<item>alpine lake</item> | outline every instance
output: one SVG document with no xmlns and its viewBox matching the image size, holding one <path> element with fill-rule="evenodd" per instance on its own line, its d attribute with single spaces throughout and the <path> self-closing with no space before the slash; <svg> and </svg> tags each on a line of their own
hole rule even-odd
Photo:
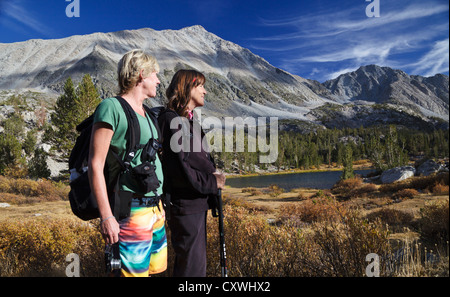
<svg viewBox="0 0 450 297">
<path fill-rule="evenodd" d="M 274 184 L 286 191 L 298 188 L 325 189 L 330 189 L 335 183 L 339 181 L 342 175 L 342 171 L 318 171 L 314 172 L 292 173 L 275 174 L 252 176 L 247 176 L 227 178 L 226 185 L 227 185 L 233 188 L 245 188 L 249 187 L 258 188 L 263 188 Z M 361 176 L 364 176 L 375 171 L 373 170 L 367 169 L 365 170 L 355 170 L 354 173 Z"/>
</svg>

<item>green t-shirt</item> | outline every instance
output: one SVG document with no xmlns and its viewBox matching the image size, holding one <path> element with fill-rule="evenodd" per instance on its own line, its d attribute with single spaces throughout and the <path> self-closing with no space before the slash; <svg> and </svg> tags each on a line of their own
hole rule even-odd
<svg viewBox="0 0 450 297">
<path fill-rule="evenodd" d="M 119 101 L 115 98 L 107 98 L 102 101 L 96 111 L 94 118 L 94 123 L 103 122 L 109 124 L 114 132 L 111 142 L 111 149 L 115 151 L 122 159 L 126 151 L 127 137 L 126 133 L 128 128 L 128 122 L 124 111 Z M 139 122 L 141 134 L 140 137 L 140 144 L 145 145 L 153 135 L 153 138 L 158 139 L 158 133 L 150 117 L 147 115 L 148 120 L 144 117 L 136 113 Z M 128 191 L 149 197 L 154 196 L 153 193 L 139 193 L 139 188 L 135 179 L 128 173 L 123 173 L 120 178 L 120 189 L 124 191 Z M 160 185 L 157 191 L 158 195 L 162 195 L 163 174 L 162 167 L 159 157 L 157 156 L 155 163 L 156 167 L 156 172 Z M 106 161 L 110 169 L 120 166 L 112 154 L 108 154 Z M 142 149 L 139 149 L 131 163 L 131 166 L 134 167 L 141 164 L 141 157 Z M 150 131 L 149 124 L 151 125 L 152 133 Z"/>
</svg>

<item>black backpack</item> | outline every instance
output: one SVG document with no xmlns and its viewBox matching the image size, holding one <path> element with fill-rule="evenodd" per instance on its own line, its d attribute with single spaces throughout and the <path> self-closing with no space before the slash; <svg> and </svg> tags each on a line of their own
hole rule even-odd
<svg viewBox="0 0 450 297">
<path fill-rule="evenodd" d="M 76 216 L 85 221 L 100 218 L 97 202 L 91 190 L 87 171 L 90 145 L 94 115 L 91 115 L 76 127 L 77 131 L 80 133 L 72 150 L 69 159 L 69 165 L 71 176 L 69 199 L 72 211 Z M 109 167 L 105 162 L 104 172 L 110 205 L 114 215 L 118 220 L 129 215 L 129 201 L 121 201 L 119 193 L 119 184 L 120 174 L 130 169 L 130 163 L 138 149 L 142 149 L 144 146 L 140 145 L 140 126 L 136 114 L 127 101 L 118 95 L 116 98 L 120 103 L 126 115 L 128 123 L 127 138 L 128 138 L 126 152 L 123 159 L 115 152 L 110 148 L 107 155 L 112 154 L 118 162 L 120 166 L 114 166 L 112 172 Z M 159 108 L 151 109 L 144 104 L 144 108 L 151 119 L 158 132 L 158 138 L 161 134 L 155 114 Z"/>
</svg>

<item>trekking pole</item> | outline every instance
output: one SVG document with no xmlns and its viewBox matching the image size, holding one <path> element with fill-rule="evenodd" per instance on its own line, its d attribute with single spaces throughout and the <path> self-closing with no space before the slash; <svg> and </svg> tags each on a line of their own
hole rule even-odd
<svg viewBox="0 0 450 297">
<path fill-rule="evenodd" d="M 217 203 L 219 222 L 220 247 L 220 254 L 221 276 L 224 277 L 228 277 L 227 265 L 226 256 L 225 239 L 224 235 L 223 212 L 222 195 L 222 191 L 220 188 L 218 191 L 217 199 Z"/>
</svg>

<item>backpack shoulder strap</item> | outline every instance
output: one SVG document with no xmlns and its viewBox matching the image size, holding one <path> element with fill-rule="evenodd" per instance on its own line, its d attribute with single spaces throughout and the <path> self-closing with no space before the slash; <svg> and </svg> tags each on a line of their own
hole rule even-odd
<svg viewBox="0 0 450 297">
<path fill-rule="evenodd" d="M 127 145 L 126 153 L 123 160 L 117 158 L 124 168 L 128 168 L 136 152 L 136 146 L 140 144 L 140 127 L 138 119 L 135 112 L 127 101 L 123 98 L 119 96 L 114 97 L 120 102 L 127 118 L 128 124 L 127 134 L 128 138 Z"/>
<path fill-rule="evenodd" d="M 158 119 L 158 118 L 160 114 L 165 108 L 163 107 L 159 107 L 151 108 L 145 104 L 143 105 L 146 112 L 150 117 L 157 131 L 158 135 L 158 140 L 161 144 L 162 140 L 162 134 L 159 126 Z"/>
</svg>

